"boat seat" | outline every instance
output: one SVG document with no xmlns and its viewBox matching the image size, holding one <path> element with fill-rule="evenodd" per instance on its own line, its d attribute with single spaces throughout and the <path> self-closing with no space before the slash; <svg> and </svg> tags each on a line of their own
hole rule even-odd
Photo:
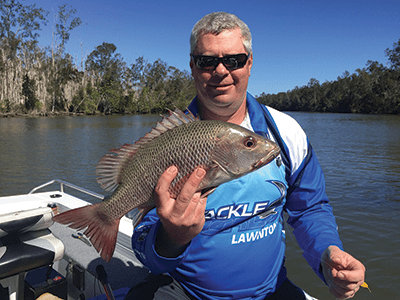
<svg viewBox="0 0 400 300">
<path fill-rule="evenodd" d="M 7 236 L 0 239 L 0 279 L 8 277 L 40 267 L 50 265 L 54 262 L 62 258 L 64 251 L 64 244 L 52 234 L 49 229 L 43 229 L 45 230 L 29 232 L 19 235 Z"/>
<path fill-rule="evenodd" d="M 16 299 L 23 299 L 24 281 L 26 272 L 44 266 L 49 266 L 63 257 L 64 253 L 64 246 L 62 242 L 52 234 L 48 227 L 54 223 L 51 220 L 52 212 L 52 208 L 46 207 L 21 212 L 21 211 L 0 215 L 0 283 L 3 287 L 7 286 L 11 290 L 11 294 L 16 293 Z"/>
</svg>

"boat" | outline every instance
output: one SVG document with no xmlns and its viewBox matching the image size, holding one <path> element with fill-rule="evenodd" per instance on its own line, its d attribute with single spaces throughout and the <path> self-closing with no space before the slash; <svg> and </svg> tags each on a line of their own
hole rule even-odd
<svg viewBox="0 0 400 300">
<path fill-rule="evenodd" d="M 54 179 L 33 189 L 27 194 L 0 197 L 0 299 L 20 300 L 41 299 L 90 299 L 94 300 L 113 299 L 123 299 L 131 287 L 143 280 L 148 274 L 148 270 L 136 259 L 131 246 L 131 238 L 133 231 L 132 220 L 125 216 L 120 221 L 117 243 L 113 257 L 109 263 L 102 260 L 97 252 L 81 232 L 52 221 L 52 216 L 57 213 L 87 205 L 104 199 L 104 195 L 99 194 L 59 179 Z M 74 194 L 84 194 L 78 197 Z M 90 200 L 81 200 L 86 197 Z"/>
<path fill-rule="evenodd" d="M 116 247 L 112 258 L 109 263 L 105 262 L 91 244 L 85 237 L 82 232 L 57 223 L 52 221 L 52 216 L 59 213 L 103 200 L 105 196 L 59 179 L 54 179 L 33 189 L 27 194 L 0 197 L 0 300 L 6 299 L 13 300 L 56 300 L 60 299 L 69 300 L 73 299 L 86 300 L 106 300 L 111 299 L 120 300 L 124 299 L 130 288 L 143 280 L 150 272 L 136 258 L 131 246 L 131 237 L 134 229 L 132 219 L 127 216 L 121 217 Z M 317 300 L 306 293 L 306 300 Z M 89 200 L 83 200 L 83 196 L 76 197 L 76 193 L 84 195 Z"/>
</svg>

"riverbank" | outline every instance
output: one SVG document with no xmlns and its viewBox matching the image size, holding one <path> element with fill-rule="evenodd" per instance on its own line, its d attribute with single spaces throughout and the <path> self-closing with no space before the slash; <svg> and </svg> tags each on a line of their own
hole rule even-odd
<svg viewBox="0 0 400 300">
<path fill-rule="evenodd" d="M 133 113 L 126 112 L 124 113 L 111 113 L 113 114 L 97 112 L 95 113 L 72 112 L 59 111 L 51 112 L 40 111 L 42 112 L 33 111 L 35 112 L 24 113 L 18 112 L 0 113 L 0 118 L 11 118 L 22 117 L 27 118 L 50 117 L 54 117 L 77 116 L 91 116 L 96 115 L 100 116 L 113 115 L 145 115 L 147 114 Z M 351 113 L 345 113 L 343 114 L 364 115 L 397 115 L 395 114 L 389 114 L 367 113 L 363 113 L 353 112 Z M 314 111 L 301 111 L 306 113 Z M 330 113 L 328 112 L 316 112 L 319 113 Z M 337 112 L 333 114 L 342 114 Z M 291 111 L 283 111 L 285 112 L 289 112 Z M 297 111 L 292 111 L 293 113 Z"/>
<path fill-rule="evenodd" d="M 97 116 L 118 115 L 122 116 L 125 115 L 138 115 L 141 113 L 133 113 L 129 112 L 119 113 L 114 112 L 112 113 L 97 112 L 93 113 L 77 112 L 55 111 L 54 112 L 40 111 L 41 112 L 36 111 L 32 111 L 28 113 L 18 112 L 12 112 L 4 113 L 0 112 L 0 118 L 8 118 L 23 117 L 27 118 L 50 117 L 54 117 L 77 116 Z M 162 113 L 167 113 L 167 109 L 166 111 Z M 148 115 L 146 114 L 141 114 L 144 115 Z"/>
<path fill-rule="evenodd" d="M 48 117 L 52 117 L 73 116 L 79 116 L 98 115 L 106 115 L 103 113 L 99 113 L 91 114 L 83 113 L 77 112 L 79 113 L 73 112 L 62 112 L 58 111 L 54 112 L 46 112 L 42 111 L 44 112 L 40 112 L 20 113 L 0 113 L 0 118 L 9 118 L 22 117 L 29 118 Z"/>
</svg>

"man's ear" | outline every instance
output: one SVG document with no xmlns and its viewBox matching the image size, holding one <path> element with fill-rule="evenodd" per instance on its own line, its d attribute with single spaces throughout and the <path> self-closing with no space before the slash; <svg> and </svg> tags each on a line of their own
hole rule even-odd
<svg viewBox="0 0 400 300">
<path fill-rule="evenodd" d="M 251 73 L 251 71 L 253 63 L 253 53 L 252 51 L 248 59 L 249 67 L 249 76 Z"/>
<path fill-rule="evenodd" d="M 193 68 L 195 67 L 193 59 L 191 57 L 189 64 L 191 71 L 192 77 L 193 75 Z"/>
</svg>

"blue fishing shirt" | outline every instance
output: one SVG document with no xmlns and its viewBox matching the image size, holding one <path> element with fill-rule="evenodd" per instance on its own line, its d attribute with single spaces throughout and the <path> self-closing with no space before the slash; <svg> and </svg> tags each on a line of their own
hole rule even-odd
<svg viewBox="0 0 400 300">
<path fill-rule="evenodd" d="M 192 240 L 182 255 L 175 258 L 164 258 L 155 251 L 155 241 L 160 222 L 155 209 L 149 212 L 135 229 L 132 238 L 132 247 L 138 259 L 154 274 L 168 273 L 178 281 L 191 294 L 199 299 L 263 299 L 277 289 L 286 278 L 286 270 L 284 266 L 285 248 L 284 211 L 288 214 L 287 223 L 294 228 L 293 232 L 303 252 L 304 257 L 318 276 L 324 281 L 320 268 L 320 258 L 323 251 L 331 244 L 343 249 L 338 233 L 335 219 L 325 191 L 325 181 L 320 165 L 306 135 L 297 122 L 289 116 L 271 108 L 260 105 L 254 97 L 248 93 L 246 98 L 251 130 L 275 141 L 281 146 L 281 155 L 269 164 L 249 174 L 221 185 L 208 197 L 205 215 L 206 222 L 200 234 Z M 196 97 L 188 107 L 195 116 L 198 110 Z"/>
</svg>

